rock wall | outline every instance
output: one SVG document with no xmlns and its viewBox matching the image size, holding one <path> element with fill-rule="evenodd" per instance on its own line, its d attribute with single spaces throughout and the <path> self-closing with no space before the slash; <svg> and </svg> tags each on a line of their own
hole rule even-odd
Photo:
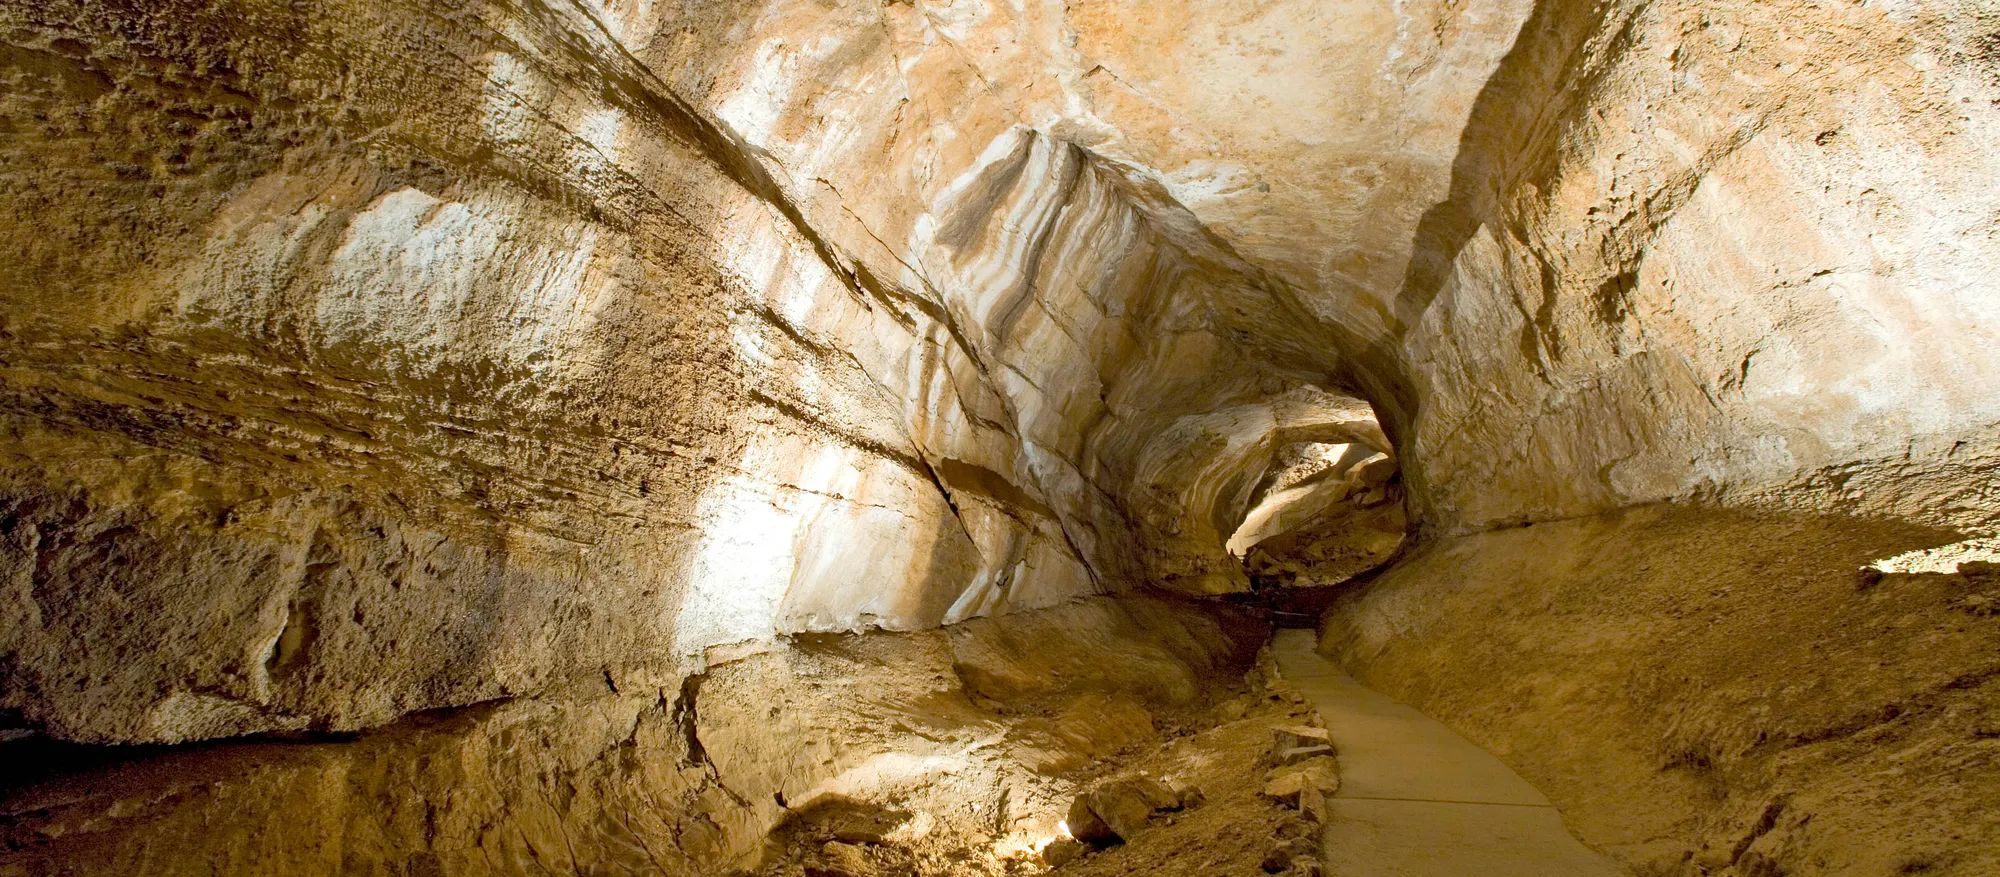
<svg viewBox="0 0 2000 877">
<path fill-rule="evenodd" d="M 1741 875 L 1986 874 L 2000 867 L 2000 823 L 1991 804 L 2000 797 L 2000 623 L 2000 579 L 1987 572 L 1870 572 L 1862 568 L 1950 539 L 1950 533 L 1897 521 L 1650 506 L 1599 516 L 1506 529 L 1428 544 L 1363 589 L 1347 593 L 1327 615 L 1323 645 L 1364 681 L 1451 724 L 1507 761 L 1552 798 L 1576 834 L 1645 875 Z"/>
<path fill-rule="evenodd" d="M 922 633 L 807 636 L 661 689 L 620 680 L 417 716 L 346 740 L 228 742 L 112 756 L 104 763 L 54 769 L 69 754 L 61 748 L 7 768 L 9 791 L 0 813 L 0 874 L 428 874 L 646 873 L 702 877 L 755 866 L 771 828 L 823 800 L 896 801 L 923 817 L 902 830 L 980 848 L 999 838 L 1047 840 L 1075 792 L 1069 775 L 1092 760 L 1156 736 L 1156 724 L 1207 702 L 1246 670 L 1269 631 L 1248 617 L 1136 597 L 1090 600 Z M 45 767 L 56 777 L 23 783 L 16 773 Z"/>
<path fill-rule="evenodd" d="M 1427 212 L 1396 306 L 1407 386 L 1398 405 L 1425 512 L 1448 527 L 1559 517 L 1647 499 L 1711 496 L 1736 504 L 1805 506 L 1973 525 L 1993 519 L 1993 377 L 1995 228 L 1995 107 L 1994 10 L 1980 3 L 1898 3 L 1849 6 L 1799 2 L 1729 4 L 1545 2 L 1538 5 L 1470 113 L 1452 169 L 1451 195 Z"/>
<path fill-rule="evenodd" d="M 817 172 L 772 114 L 789 100 L 755 80 L 790 67 L 731 55 L 778 22 L 719 7 L 672 19 L 663 8 L 546 3 L 434 6 L 371 0 L 307 6 L 254 2 L 223 4 L 12 3 L 0 9 L 7 28 L 4 325 L 6 587 L 26 614 L 0 631 L 1 702 L 27 724 L 75 741 L 175 741 L 284 729 L 345 730 L 602 675 L 658 681 L 789 631 L 921 627 L 1140 584 L 1153 558 L 1124 535 L 1155 525 L 1124 502 L 1144 489 L 1129 461 L 1174 418 L 1283 389 L 1215 320 L 1216 301 L 1244 286 L 1197 234 L 1155 225 L 1131 177 L 1062 139 L 970 112 L 979 135 L 884 168 L 874 117 L 822 120 L 849 163 Z M 895 71 L 873 17 L 850 50 L 857 77 Z M 857 94 L 852 111 L 890 112 L 899 104 Z M 866 203 L 835 198 L 835 186 L 875 187 Z M 863 220 L 892 207 L 911 230 Z M 937 74 L 940 113 L 957 80 Z M 1169 495 L 1156 515 L 1184 513 Z"/>
</svg>

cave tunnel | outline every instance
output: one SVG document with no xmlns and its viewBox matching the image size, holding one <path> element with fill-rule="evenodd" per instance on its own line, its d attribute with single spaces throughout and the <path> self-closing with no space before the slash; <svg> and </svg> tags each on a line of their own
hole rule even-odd
<svg viewBox="0 0 2000 877">
<path fill-rule="evenodd" d="M 1775 877 L 2000 874 L 2000 137 L 2000 13 L 1988 0 L 1067 0 L 461 0 L 0 0 L 0 875 L 633 874 L 765 877 L 1215 875 Z"/>
</svg>

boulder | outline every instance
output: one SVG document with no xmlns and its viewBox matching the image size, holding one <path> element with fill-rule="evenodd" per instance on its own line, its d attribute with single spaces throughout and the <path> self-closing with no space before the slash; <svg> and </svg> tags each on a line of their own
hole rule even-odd
<svg viewBox="0 0 2000 877">
<path fill-rule="evenodd" d="M 1170 788 L 1152 777 L 1139 776 L 1107 782 L 1081 794 L 1074 800 L 1067 814 L 1067 824 L 1071 834 L 1079 840 L 1097 846 L 1105 846 L 1130 838 L 1143 828 L 1155 812 L 1181 807 L 1181 798 Z"/>
<path fill-rule="evenodd" d="M 1180 809 L 1191 809 L 1199 806 L 1206 801 L 1206 796 L 1202 789 L 1187 780 L 1181 779 L 1169 780 L 1168 785 L 1176 798 Z"/>
<path fill-rule="evenodd" d="M 1292 869 L 1295 861 L 1301 858 L 1310 857 L 1315 848 L 1311 841 L 1303 837 L 1282 839 L 1267 852 L 1261 863 L 1261 868 L 1265 873 L 1278 874 Z"/>
<path fill-rule="evenodd" d="M 1288 806 L 1307 811 L 1311 799 L 1321 800 L 1338 790 L 1339 784 L 1337 765 L 1332 758 L 1320 758 L 1272 770 L 1260 794 Z"/>
<path fill-rule="evenodd" d="M 1329 732 L 1322 728 L 1296 724 L 1273 727 L 1273 752 L 1316 746 L 1332 747 Z"/>
</svg>

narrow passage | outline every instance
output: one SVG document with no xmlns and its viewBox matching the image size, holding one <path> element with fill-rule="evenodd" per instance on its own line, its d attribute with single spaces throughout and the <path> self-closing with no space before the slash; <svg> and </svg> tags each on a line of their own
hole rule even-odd
<svg viewBox="0 0 2000 877">
<path fill-rule="evenodd" d="M 1327 873 L 1374 877 L 1615 877 L 1626 872 L 1572 837 L 1549 800 L 1503 763 L 1442 724 L 1355 681 L 1318 653 L 1312 630 L 1279 630 L 1273 646 L 1281 674 L 1322 715 L 1336 749 L 1341 777 L 1340 790 L 1330 799 L 1324 839 Z"/>
</svg>

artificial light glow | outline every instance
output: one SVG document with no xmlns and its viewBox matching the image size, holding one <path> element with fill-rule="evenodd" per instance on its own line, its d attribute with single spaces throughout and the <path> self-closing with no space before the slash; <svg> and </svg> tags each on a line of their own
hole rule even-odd
<svg viewBox="0 0 2000 877">
<path fill-rule="evenodd" d="M 1909 551 L 1873 562 L 1868 566 L 1887 573 L 1954 573 L 1958 564 L 1969 561 L 2000 562 L 2000 535 L 1985 535 L 1926 549 Z"/>
</svg>

